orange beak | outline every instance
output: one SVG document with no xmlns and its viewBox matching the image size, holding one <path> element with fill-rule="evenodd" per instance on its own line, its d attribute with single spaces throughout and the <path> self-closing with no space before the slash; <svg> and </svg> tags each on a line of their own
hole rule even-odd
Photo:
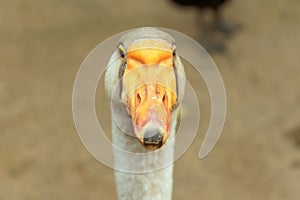
<svg viewBox="0 0 300 200">
<path fill-rule="evenodd" d="M 126 68 L 123 77 L 123 85 L 122 100 L 126 107 L 128 112 L 131 117 L 134 128 L 134 134 L 145 147 L 149 149 L 156 149 L 161 147 L 167 140 L 170 131 L 171 111 L 173 107 L 177 102 L 176 89 L 176 79 L 173 67 L 173 56 L 170 47 L 167 48 L 165 44 L 161 41 L 149 40 L 144 40 L 133 43 L 128 49 L 126 55 Z"/>
</svg>

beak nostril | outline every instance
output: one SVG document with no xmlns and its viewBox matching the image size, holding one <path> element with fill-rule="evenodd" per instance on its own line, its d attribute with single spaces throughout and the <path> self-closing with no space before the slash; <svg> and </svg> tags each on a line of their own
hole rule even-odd
<svg viewBox="0 0 300 200">
<path fill-rule="evenodd" d="M 162 101 L 165 107 L 166 105 L 166 108 L 168 103 L 167 94 L 166 93 L 165 93 L 162 98 Z"/>
<path fill-rule="evenodd" d="M 141 102 L 141 97 L 139 93 L 137 91 L 136 96 L 135 102 L 136 106 L 139 106 Z"/>
</svg>

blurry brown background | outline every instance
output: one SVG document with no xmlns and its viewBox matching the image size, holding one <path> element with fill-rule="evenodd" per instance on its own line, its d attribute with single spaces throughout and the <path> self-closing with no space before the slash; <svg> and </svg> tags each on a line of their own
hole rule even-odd
<svg viewBox="0 0 300 200">
<path fill-rule="evenodd" d="M 2 0 L 0 4 L 0 200 L 65 199 L 79 200 L 84 199 L 116 199 L 116 194 L 112 170 L 101 164 L 89 154 L 81 143 L 74 127 L 71 108 L 71 99 L 73 82 L 77 71 L 82 61 L 92 48 L 113 34 L 132 28 L 144 26 L 156 26 L 175 29 L 198 40 L 200 25 L 196 22 L 200 16 L 198 10 L 192 7 L 180 7 L 167 0 L 132 0 L 128 1 L 70 0 L 13 0 Z M 187 69 L 189 78 L 198 93 L 201 109 L 201 123 L 198 135 L 191 147 L 175 164 L 174 184 L 174 199 L 245 200 L 251 199 L 264 200 L 298 200 L 300 195 L 300 92 L 299 88 L 300 60 L 300 1 L 294 0 L 259 1 L 236 0 L 227 4 L 223 10 L 227 19 L 241 26 L 240 30 L 230 37 L 222 37 L 226 47 L 225 51 L 211 54 L 223 76 L 227 91 L 228 103 L 227 119 L 222 136 L 212 153 L 205 160 L 199 160 L 197 156 L 210 116 L 208 94 L 201 78 L 194 76 L 191 68 Z M 108 112 L 108 108 L 104 106 L 106 101 L 103 91 L 99 90 L 97 97 L 98 109 L 105 109 L 99 117 L 109 131 L 110 121 L 103 113 Z"/>
</svg>

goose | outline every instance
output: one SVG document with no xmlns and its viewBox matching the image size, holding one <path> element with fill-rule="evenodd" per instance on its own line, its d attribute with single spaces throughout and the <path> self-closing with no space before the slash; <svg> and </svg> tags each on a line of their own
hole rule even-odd
<svg viewBox="0 0 300 200">
<path fill-rule="evenodd" d="M 222 8 L 224 4 L 228 3 L 228 0 L 171 0 L 175 3 L 182 6 L 193 6 L 197 7 L 200 11 L 207 9 L 211 10 L 213 15 L 213 22 L 212 27 L 214 30 L 229 34 L 233 33 L 236 27 L 232 24 L 225 20 L 225 19 L 222 12 Z"/>
<path fill-rule="evenodd" d="M 177 78 L 180 76 L 185 77 L 184 68 L 179 57 L 176 53 L 176 47 L 174 39 L 167 33 L 158 29 L 150 27 L 144 27 L 135 29 L 125 33 L 120 39 L 118 46 L 112 55 L 109 61 L 106 69 L 104 82 L 106 93 L 111 103 L 112 123 L 112 141 L 114 148 L 131 153 L 135 155 L 140 155 L 138 162 L 124 156 L 114 151 L 114 165 L 124 167 L 129 170 L 115 170 L 115 179 L 118 199 L 127 200 L 167 200 L 172 199 L 173 177 L 173 161 L 175 133 L 175 129 L 180 108 L 180 98 L 184 91 L 185 79 Z M 129 171 L 134 168 L 135 170 Z"/>
</svg>

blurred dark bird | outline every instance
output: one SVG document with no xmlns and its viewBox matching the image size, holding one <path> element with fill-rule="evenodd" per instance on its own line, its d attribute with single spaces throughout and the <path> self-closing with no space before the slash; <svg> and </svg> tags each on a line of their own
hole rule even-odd
<svg viewBox="0 0 300 200">
<path fill-rule="evenodd" d="M 221 12 L 221 7 L 229 0 L 171 0 L 173 1 L 180 5 L 187 6 L 195 6 L 201 10 L 209 9 L 212 10 L 214 17 L 212 27 L 215 30 L 225 33 L 229 34 L 233 32 L 235 27 L 226 21 L 224 19 Z"/>
<path fill-rule="evenodd" d="M 199 41 L 205 48 L 209 53 L 216 52 L 224 52 L 225 48 L 225 42 L 228 36 L 230 36 L 239 28 L 236 24 L 232 24 L 232 23 L 226 20 L 222 13 L 224 3 L 225 4 L 231 1 L 229 0 L 171 0 L 180 6 L 192 6 L 197 7 L 201 16 L 197 18 L 200 26 L 199 31 Z"/>
<path fill-rule="evenodd" d="M 172 0 L 175 2 L 182 5 L 194 5 L 199 7 L 200 9 L 207 8 L 217 9 L 220 6 L 225 2 L 228 0 Z"/>
</svg>

